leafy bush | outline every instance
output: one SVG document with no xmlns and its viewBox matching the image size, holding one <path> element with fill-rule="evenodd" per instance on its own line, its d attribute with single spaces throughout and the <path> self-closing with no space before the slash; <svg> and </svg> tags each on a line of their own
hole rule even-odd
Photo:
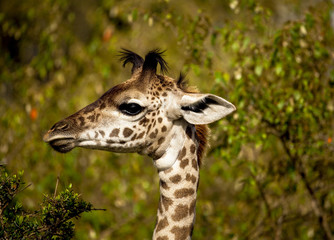
<svg viewBox="0 0 334 240">
<path fill-rule="evenodd" d="M 331 170 L 333 163 L 331 159 L 333 152 L 331 141 L 333 134 L 334 113 L 333 104 L 334 89 L 333 46 L 333 33 L 331 29 L 329 12 L 320 14 L 312 9 L 300 20 L 292 21 L 285 24 L 267 38 L 257 40 L 251 39 L 254 32 L 264 29 L 269 22 L 265 18 L 260 21 L 257 15 L 235 31 L 237 22 L 221 30 L 222 45 L 231 56 L 231 72 L 218 72 L 218 80 L 221 90 L 229 89 L 231 101 L 236 103 L 238 111 L 234 118 L 233 124 L 224 127 L 229 133 L 227 140 L 229 149 L 223 154 L 232 165 L 244 166 L 249 175 L 242 180 L 242 188 L 248 194 L 247 198 L 261 209 L 259 213 L 253 211 L 254 205 L 247 212 L 250 230 L 246 228 L 245 235 L 254 238 L 272 235 L 279 239 L 298 238 L 333 239 L 333 191 L 326 187 L 334 176 Z M 237 163 L 231 163 L 231 154 L 238 158 Z M 255 10 L 257 6 L 250 6 Z"/>
<path fill-rule="evenodd" d="M 23 172 L 12 175 L 8 174 L 4 167 L 0 167 L 0 220 L 1 224 L 0 229 L 0 239 L 71 239 L 74 235 L 74 224 L 72 219 L 80 217 L 80 214 L 93 210 L 91 204 L 79 199 L 79 195 L 73 191 L 71 185 L 63 191 L 56 195 L 52 196 L 45 195 L 39 210 L 33 211 L 26 211 L 20 202 L 15 199 L 16 195 L 25 189 L 22 179 Z"/>
</svg>

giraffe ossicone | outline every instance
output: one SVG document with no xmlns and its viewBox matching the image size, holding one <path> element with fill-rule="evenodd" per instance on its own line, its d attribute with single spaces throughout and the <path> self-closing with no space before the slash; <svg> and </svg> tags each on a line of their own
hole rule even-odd
<svg viewBox="0 0 334 240">
<path fill-rule="evenodd" d="M 66 153 L 76 147 L 80 147 L 118 152 L 136 152 L 152 157 L 160 178 L 160 197 L 156 224 L 153 235 L 154 240 L 176 240 L 191 239 L 195 215 L 196 198 L 199 181 L 199 166 L 207 142 L 208 128 L 204 125 L 218 120 L 235 111 L 234 105 L 222 98 L 212 94 L 202 94 L 185 89 L 182 75 L 176 80 L 166 76 L 168 66 L 163 57 L 163 53 L 158 50 L 151 51 L 143 58 L 134 52 L 124 49 L 121 53 L 121 58 L 124 67 L 128 62 L 132 64 L 132 75 L 130 79 L 110 89 L 96 101 L 70 116 L 56 123 L 44 136 L 43 140 L 58 152 Z M 157 74 L 158 64 L 161 69 L 161 74 Z"/>
</svg>

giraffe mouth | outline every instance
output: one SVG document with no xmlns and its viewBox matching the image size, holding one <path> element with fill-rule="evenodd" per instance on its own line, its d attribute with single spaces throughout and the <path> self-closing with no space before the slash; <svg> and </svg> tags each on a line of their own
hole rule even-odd
<svg viewBox="0 0 334 240">
<path fill-rule="evenodd" d="M 55 150 L 61 153 L 66 153 L 70 151 L 74 148 L 75 148 L 75 139 L 73 138 L 61 138 L 63 139 L 58 139 L 52 140 L 49 142 L 50 146 Z"/>
</svg>

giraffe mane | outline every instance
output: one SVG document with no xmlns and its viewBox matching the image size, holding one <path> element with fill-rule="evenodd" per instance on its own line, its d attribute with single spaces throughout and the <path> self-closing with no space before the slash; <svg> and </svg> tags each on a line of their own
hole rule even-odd
<svg viewBox="0 0 334 240">
<path fill-rule="evenodd" d="M 208 126 L 206 125 L 195 125 L 196 133 L 196 138 L 199 144 L 198 145 L 197 155 L 198 161 L 200 167 L 203 161 L 202 160 L 208 146 L 208 139 L 210 134 L 210 130 Z"/>
</svg>

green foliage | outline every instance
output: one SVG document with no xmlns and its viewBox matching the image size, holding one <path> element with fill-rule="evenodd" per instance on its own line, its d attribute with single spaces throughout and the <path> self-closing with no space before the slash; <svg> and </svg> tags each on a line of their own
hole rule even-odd
<svg viewBox="0 0 334 240">
<path fill-rule="evenodd" d="M 332 239 L 333 213 L 332 191 L 316 187 L 328 185 L 333 176 L 333 171 L 329 170 L 333 163 L 330 159 L 333 151 L 330 145 L 333 134 L 333 102 L 334 90 L 330 73 L 333 63 L 333 36 L 331 32 L 327 14 L 320 15 L 314 10 L 306 14 L 303 19 L 286 23 L 267 38 L 263 38 L 259 41 L 251 41 L 251 35 L 258 34 L 256 26 L 267 23 L 266 18 L 259 22 L 259 18 L 255 17 L 248 24 L 247 29 L 242 27 L 235 31 L 235 22 L 229 27 L 225 27 L 222 32 L 223 46 L 230 54 L 231 79 L 228 83 L 221 77 L 227 73 L 216 74 L 222 90 L 229 89 L 231 101 L 236 103 L 238 111 L 234 116 L 234 124 L 222 127 L 230 133 L 227 141 L 229 148 L 222 154 L 232 166 L 244 166 L 249 173 L 242 181 L 240 188 L 248 201 L 255 201 L 261 212 L 253 212 L 253 204 L 249 212 L 244 208 L 248 219 L 243 219 L 242 235 L 254 238 L 273 235 L 284 239 L 294 236 L 299 239 L 305 231 L 305 225 L 311 226 L 307 235 L 317 239 Z M 229 162 L 232 155 L 238 158 L 236 163 Z M 303 219 L 304 226 L 296 218 Z M 301 202 L 305 205 L 294 205 Z"/>
<path fill-rule="evenodd" d="M 17 196 L 18 201 L 27 203 L 25 208 L 11 206 L 22 218 L 21 224 L 32 224 L 22 212 L 37 208 L 43 194 L 52 195 L 55 179 L 59 176 L 65 186 L 70 182 L 83 194 L 83 198 L 109 211 L 85 214 L 76 224 L 75 239 L 151 239 L 158 200 L 158 178 L 150 160 L 134 154 L 116 154 L 77 149 L 65 155 L 57 154 L 41 140 L 43 133 L 57 121 L 94 101 L 109 88 L 129 77 L 129 69 L 122 70 L 116 56 L 122 46 L 143 54 L 153 48 L 167 49 L 166 58 L 174 72 L 168 74 L 175 77 L 181 70 L 187 73 L 191 85 L 196 85 L 203 92 L 212 92 L 225 98 L 237 106 L 237 111 L 232 115 L 212 125 L 211 147 L 201 171 L 194 239 L 333 239 L 334 219 L 333 163 L 334 113 L 333 27 L 332 18 L 333 6 L 327 1 L 258 1 L 242 0 L 220 1 L 139 1 L 128 0 L 78 1 L 56 0 L 39 2 L 30 1 L 0 1 L 0 48 L 2 55 L 0 59 L 0 135 L 2 140 L 0 148 L 0 160 L 11 171 L 24 170 L 24 179 L 34 184 Z M 70 214 L 50 209 L 44 204 L 46 210 L 53 214 Z M 57 205 L 55 198 L 45 198 L 52 206 Z M 0 201 L 11 201 L 9 191 Z M 67 205 L 59 208 L 65 210 Z"/>
<path fill-rule="evenodd" d="M 0 220 L 1 224 L 0 229 L 0 239 L 71 239 L 74 235 L 74 224 L 72 219 L 79 218 L 82 213 L 92 211 L 92 205 L 80 199 L 78 194 L 73 191 L 71 185 L 63 191 L 53 197 L 45 195 L 39 210 L 31 212 L 32 211 L 26 211 L 20 202 L 15 199 L 16 195 L 23 190 L 24 183 L 22 180 L 23 171 L 16 175 L 11 175 L 6 171 L 4 167 L 0 167 Z"/>
</svg>

